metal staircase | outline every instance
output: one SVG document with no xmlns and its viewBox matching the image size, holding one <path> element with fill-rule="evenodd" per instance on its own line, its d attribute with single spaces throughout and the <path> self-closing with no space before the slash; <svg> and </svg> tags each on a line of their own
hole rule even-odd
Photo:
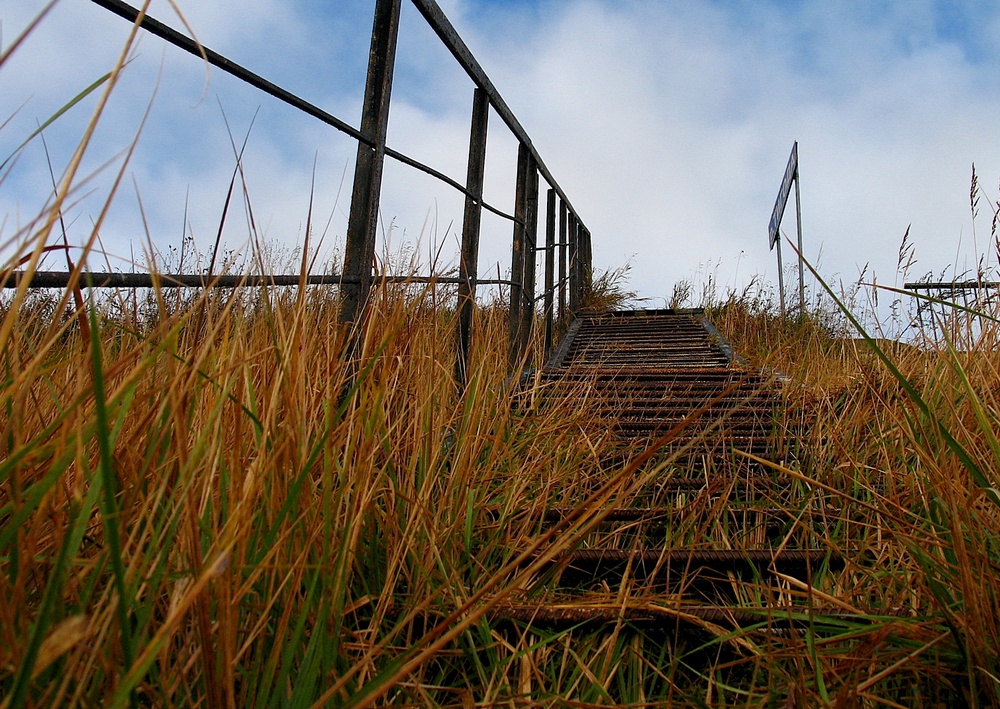
<svg viewBox="0 0 1000 709">
<path fill-rule="evenodd" d="M 751 369 L 739 360 L 699 310 L 620 311 L 577 319 L 548 365 L 532 379 L 540 405 L 582 395 L 587 412 L 608 422 L 617 445 L 601 466 L 607 475 L 624 474 L 644 481 L 625 504 L 620 497 L 586 513 L 573 506 L 546 509 L 537 520 L 540 532 L 585 513 L 596 520 L 573 548 L 550 556 L 521 597 L 496 607 L 493 618 L 533 626 L 560 627 L 606 623 L 669 626 L 689 624 L 796 626 L 815 608 L 810 591 L 827 572 L 842 565 L 839 555 L 817 543 L 816 533 L 837 510 L 824 507 L 823 500 L 767 462 L 786 463 L 798 453 L 800 438 L 785 425 L 778 378 Z"/>
</svg>

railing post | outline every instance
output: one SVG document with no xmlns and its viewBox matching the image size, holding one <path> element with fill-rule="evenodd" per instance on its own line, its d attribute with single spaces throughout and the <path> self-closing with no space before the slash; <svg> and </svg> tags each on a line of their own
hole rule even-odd
<svg viewBox="0 0 1000 709">
<path fill-rule="evenodd" d="M 538 208 L 539 178 L 537 164 L 533 156 L 529 152 L 526 191 L 525 237 L 523 293 L 520 334 L 521 336 L 520 353 L 522 357 L 528 352 L 535 316 L 535 301 L 537 257 Z"/>
<path fill-rule="evenodd" d="M 568 209 L 565 201 L 560 198 L 559 209 L 559 312 L 559 323 L 564 326 L 567 321 L 567 253 L 568 247 L 567 234 L 568 228 L 567 224 L 568 214 Z"/>
<path fill-rule="evenodd" d="M 469 193 L 466 197 L 461 248 L 458 296 L 458 339 L 455 376 L 459 387 L 464 389 L 467 381 L 471 357 L 472 338 L 478 274 L 478 258 L 481 222 L 483 189 L 488 131 L 489 101 L 487 92 L 476 87 L 474 95 L 467 178 L 467 189 Z"/>
<path fill-rule="evenodd" d="M 377 0 L 375 11 L 361 127 L 361 133 L 373 143 L 374 147 L 359 142 L 346 243 L 343 273 L 347 282 L 342 286 L 341 322 L 358 324 L 362 319 L 363 310 L 371 289 L 378 215 L 395 55 L 401 5 L 401 0 Z M 359 333 L 356 327 L 353 341 Z"/>
<path fill-rule="evenodd" d="M 523 143 L 519 145 L 517 166 L 512 247 L 509 327 L 509 368 L 512 373 L 520 366 L 523 353 L 521 345 L 521 334 L 525 279 L 526 239 L 528 175 L 531 161 L 530 152 L 527 146 Z"/>
<path fill-rule="evenodd" d="M 569 217 L 569 245 L 568 249 L 569 271 L 569 304 L 571 317 L 575 317 L 579 311 L 580 303 L 580 278 L 578 238 L 579 234 L 579 222 L 575 214 L 571 213 Z"/>
<path fill-rule="evenodd" d="M 580 243 L 582 252 L 581 265 L 581 288 L 583 296 L 589 295 L 593 285 L 592 276 L 592 264 L 593 260 L 591 235 L 589 230 L 585 227 L 581 226 L 581 230 Z M 581 296 L 581 305 L 584 298 Z"/>
<path fill-rule="evenodd" d="M 544 358 L 547 360 L 552 348 L 554 336 L 554 290 L 555 265 L 556 199 L 556 190 L 550 187 L 547 192 L 546 217 L 546 229 L 544 303 Z"/>
</svg>

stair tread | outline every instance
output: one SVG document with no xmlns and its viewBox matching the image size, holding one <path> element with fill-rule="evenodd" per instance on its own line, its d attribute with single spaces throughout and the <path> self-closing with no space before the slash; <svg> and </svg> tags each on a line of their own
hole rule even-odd
<svg viewBox="0 0 1000 709">
<path fill-rule="evenodd" d="M 621 622 L 644 625 L 671 622 L 700 622 L 741 626 L 763 624 L 771 627 L 793 625 L 808 622 L 809 615 L 856 619 L 857 615 L 839 607 L 810 607 L 803 605 L 764 605 L 760 606 L 695 604 L 688 601 L 671 603 L 667 600 L 634 600 L 624 604 L 610 597 L 607 601 L 525 602 L 510 602 L 497 605 L 490 614 L 494 620 L 508 620 L 547 626 L 558 625 L 562 626 L 589 623 L 607 624 Z"/>
</svg>

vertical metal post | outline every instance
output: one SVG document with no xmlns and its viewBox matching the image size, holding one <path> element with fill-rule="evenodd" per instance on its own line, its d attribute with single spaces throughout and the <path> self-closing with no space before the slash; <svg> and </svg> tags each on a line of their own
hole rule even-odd
<svg viewBox="0 0 1000 709">
<path fill-rule="evenodd" d="M 523 142 L 519 147 L 518 154 L 514 214 L 515 218 L 512 243 L 511 278 L 509 324 L 509 368 L 512 373 L 521 365 L 523 352 L 521 348 L 521 333 L 525 278 L 526 238 L 528 176 L 531 160 L 530 151 Z"/>
<path fill-rule="evenodd" d="M 362 318 L 363 310 L 371 289 L 378 214 L 393 73 L 401 4 L 401 0 L 377 0 L 374 19 L 361 127 L 361 133 L 373 143 L 374 147 L 359 142 L 345 250 L 344 275 L 349 279 L 358 281 L 344 284 L 342 288 L 341 321 L 347 323 L 358 323 Z"/>
<path fill-rule="evenodd" d="M 569 270 L 569 306 L 571 316 L 575 317 L 579 311 L 580 303 L 579 260 L 578 247 L 579 225 L 576 215 L 571 213 L 569 217 L 569 246 L 568 250 Z"/>
<path fill-rule="evenodd" d="M 556 235 L 556 192 L 554 188 L 549 188 L 547 192 L 546 217 L 545 277 L 544 306 L 544 354 L 546 361 L 551 351 L 554 335 L 554 288 L 556 248 L 555 241 Z"/>
<path fill-rule="evenodd" d="M 804 272 L 804 263 L 802 229 L 800 199 L 800 187 L 798 162 L 796 162 L 795 177 L 794 179 L 795 185 L 796 216 L 797 226 L 798 250 L 798 267 L 799 283 L 800 305 L 800 317 L 804 317 L 806 308 L 805 299 Z"/>
<path fill-rule="evenodd" d="M 568 219 L 568 209 L 564 200 L 560 199 L 559 220 L 559 317 L 560 323 L 565 323 L 567 319 L 567 257 L 568 243 L 567 239 L 568 227 L 567 223 Z"/>
<path fill-rule="evenodd" d="M 471 357 L 472 337 L 478 273 L 478 257 L 481 226 L 482 201 L 488 129 L 489 99 L 486 91 L 476 87 L 474 96 L 466 188 L 470 194 L 466 196 L 461 249 L 458 296 L 458 340 L 455 376 L 460 389 L 466 386 Z"/>
<path fill-rule="evenodd" d="M 785 305 L 785 296 L 783 276 L 783 268 L 781 254 L 781 241 L 780 238 L 776 241 L 776 251 L 777 255 L 779 290 L 780 310 L 780 314 L 783 318 L 786 314 Z"/>
<path fill-rule="evenodd" d="M 588 228 L 581 227 L 581 236 L 580 241 L 582 248 L 583 256 L 581 260 L 581 267 L 582 271 L 581 278 L 581 287 L 585 295 L 589 293 L 592 287 L 592 262 L 593 260 L 591 235 Z"/>
<path fill-rule="evenodd" d="M 520 334 L 521 338 L 520 351 L 522 357 L 528 352 L 535 316 L 535 301 L 537 258 L 538 206 L 539 180 L 537 164 L 533 156 L 529 153 L 526 192 L 525 237 L 523 295 Z"/>
</svg>

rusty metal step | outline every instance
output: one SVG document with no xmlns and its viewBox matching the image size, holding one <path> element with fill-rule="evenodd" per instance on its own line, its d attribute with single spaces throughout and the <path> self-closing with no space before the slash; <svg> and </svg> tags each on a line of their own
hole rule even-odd
<svg viewBox="0 0 1000 709">
<path fill-rule="evenodd" d="M 799 605 L 738 606 L 702 605 L 687 602 L 670 604 L 670 599 L 656 598 L 622 605 L 614 599 L 601 599 L 605 602 L 574 599 L 563 602 L 515 602 L 500 604 L 490 611 L 489 616 L 492 622 L 510 622 L 548 629 L 565 629 L 580 626 L 602 626 L 622 623 L 647 629 L 658 628 L 671 631 L 679 625 L 697 626 L 707 624 L 744 628 L 751 627 L 773 630 L 808 627 L 818 616 L 826 622 L 855 622 L 864 617 L 846 612 L 842 608 L 817 606 L 811 608 Z"/>
<path fill-rule="evenodd" d="M 560 366 L 574 365 L 611 366 L 618 364 L 634 364 L 648 366 L 660 364 L 678 367 L 708 365 L 725 366 L 729 361 L 726 351 L 720 346 L 706 325 L 702 314 L 691 311 L 685 313 L 660 311 L 659 313 L 613 313 L 583 317 L 570 331 L 554 363 Z"/>
<path fill-rule="evenodd" d="M 649 549 L 631 550 L 609 549 L 580 549 L 559 555 L 551 563 L 584 573 L 601 573 L 630 564 L 633 575 L 647 575 L 654 572 L 663 573 L 673 570 L 707 569 L 726 572 L 761 571 L 776 569 L 790 572 L 819 567 L 823 562 L 840 563 L 839 557 L 824 549 L 776 549 L 755 548 L 742 550 L 724 549 L 686 549 L 664 550 Z"/>
<path fill-rule="evenodd" d="M 629 528 L 658 528 L 682 521 L 699 518 L 757 527 L 764 526 L 783 527 L 803 519 L 811 525 L 821 522 L 840 521 L 843 510 L 837 507 L 821 507 L 807 511 L 803 518 L 803 510 L 789 509 L 772 505 L 760 504 L 756 501 L 728 503 L 720 510 L 715 499 L 697 497 L 682 504 L 636 507 L 618 507 L 602 512 L 601 527 L 625 524 Z M 556 524 L 580 514 L 580 507 L 557 506 L 530 511 L 527 518 L 539 521 L 546 525 Z M 502 511 L 494 508 L 486 510 L 485 514 L 492 522 L 501 519 Z M 593 510 L 586 510 L 582 516 L 593 517 Z"/>
<path fill-rule="evenodd" d="M 702 515 L 714 513 L 713 509 L 702 504 L 696 506 L 690 504 L 666 507 L 624 507 L 614 508 L 604 513 L 603 518 L 604 523 L 617 523 L 622 522 L 663 524 L 682 516 L 695 514 Z M 771 506 L 756 506 L 749 504 L 742 505 L 728 505 L 721 513 L 730 518 L 763 517 L 784 523 L 792 519 L 799 511 Z M 552 507 L 542 511 L 538 516 L 543 522 L 553 523 L 561 521 L 577 513 L 577 509 L 570 507 Z M 828 514 L 836 514 L 839 510 L 832 509 L 824 511 Z"/>
<path fill-rule="evenodd" d="M 781 384 L 777 376 L 736 366 L 732 350 L 699 311 L 640 311 L 586 316 L 575 322 L 548 367 L 530 377 L 524 397 L 535 407 L 575 400 L 597 420 L 607 423 L 619 450 L 596 465 L 595 485 L 655 445 L 658 449 L 643 466 L 667 464 L 664 480 L 654 480 L 625 505 L 601 511 L 602 521 L 584 541 L 596 547 L 562 551 L 545 565 L 538 579 L 551 589 L 573 587 L 578 595 L 562 603 L 509 604 L 496 610 L 496 617 L 523 623 L 567 625 L 619 622 L 667 626 L 678 622 L 748 624 L 800 618 L 803 611 L 792 606 L 748 607 L 718 604 L 718 600 L 743 598 L 746 587 L 787 591 L 787 583 L 775 574 L 808 579 L 824 570 L 844 567 L 843 557 L 828 548 L 811 548 L 814 532 L 787 534 L 802 511 L 778 506 L 800 489 L 792 480 L 771 472 L 766 465 L 736 453 L 748 452 L 763 460 L 782 460 L 798 447 L 795 429 L 784 424 Z M 667 603 L 643 602 L 629 591 L 624 601 L 592 602 L 585 593 L 619 586 L 626 581 L 641 593 L 676 590 Z M 577 513 L 576 507 L 556 507 L 529 514 L 541 526 L 558 523 Z M 820 525 L 829 516 L 836 521 L 838 509 L 815 510 Z M 664 549 L 689 539 L 697 539 L 697 546 Z M 727 538 L 745 549 L 719 548 Z M 691 603 L 691 593 L 699 596 L 704 603 Z M 809 526 L 818 520 L 806 512 Z"/>
<path fill-rule="evenodd" d="M 671 382 L 693 382 L 726 380 L 755 382 L 763 384 L 778 380 L 772 376 L 757 372 L 734 368 L 725 365 L 678 369 L 651 362 L 647 364 L 607 366 L 576 366 L 550 367 L 540 373 L 543 378 L 559 381 L 568 379 L 575 380 L 612 381 L 619 382 L 636 381 Z"/>
</svg>

